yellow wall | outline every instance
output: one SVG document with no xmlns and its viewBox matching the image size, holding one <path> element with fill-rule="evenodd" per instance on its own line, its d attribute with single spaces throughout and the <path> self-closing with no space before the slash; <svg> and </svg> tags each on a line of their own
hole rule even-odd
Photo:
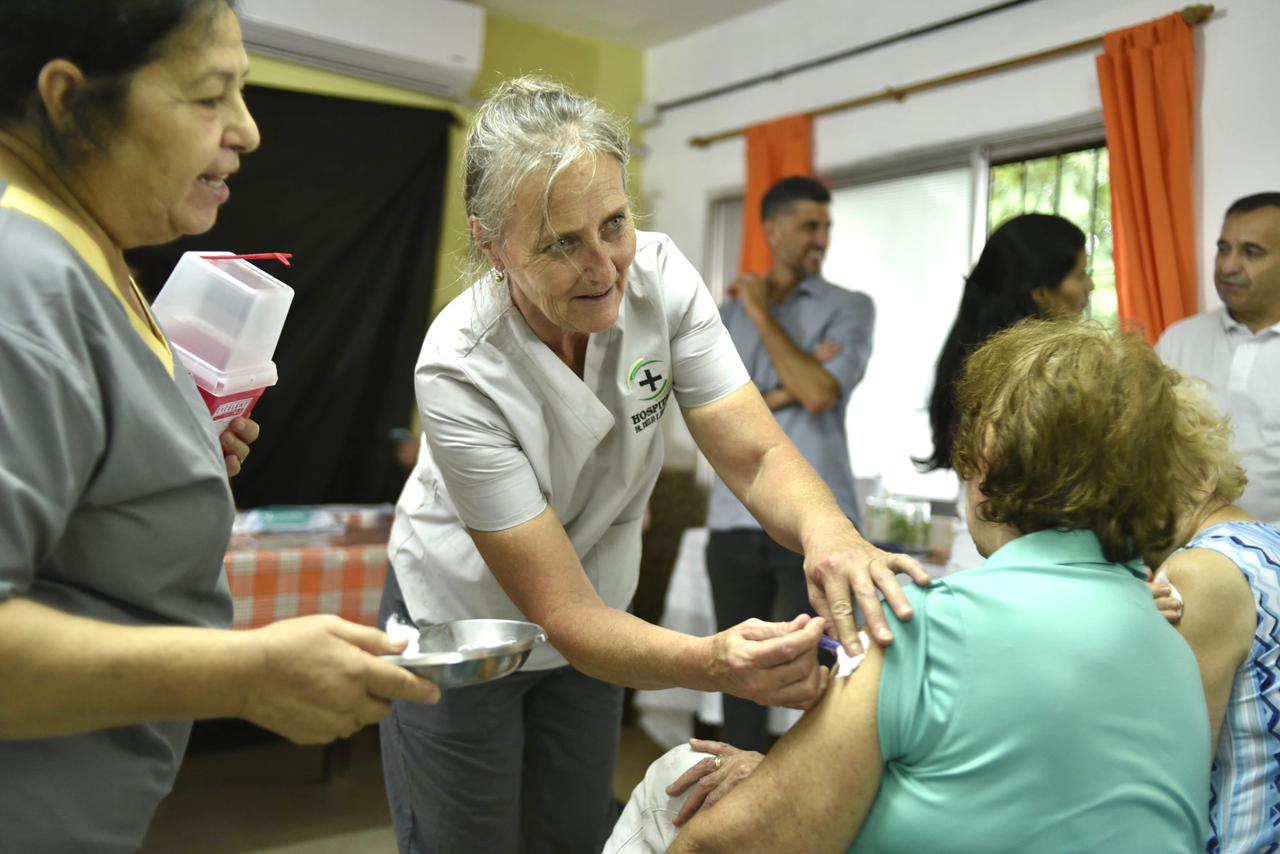
<svg viewBox="0 0 1280 854">
<path fill-rule="evenodd" d="M 503 79 L 529 73 L 547 74 L 563 81 L 578 91 L 592 96 L 618 115 L 628 118 L 643 96 L 643 50 L 616 43 L 588 40 L 566 35 L 513 19 L 490 14 L 486 22 L 484 65 L 473 88 L 473 94 L 479 97 Z"/>
<path fill-rule="evenodd" d="M 484 65 L 473 88 L 473 94 L 478 98 L 502 80 L 524 74 L 543 74 L 560 79 L 577 91 L 591 96 L 616 115 L 629 120 L 644 94 L 644 63 L 642 50 L 617 43 L 582 39 L 566 35 L 517 20 L 490 14 L 486 21 Z M 644 208 L 642 163 L 632 160 L 629 185 L 638 207 Z M 632 142 L 638 144 L 643 142 L 642 130 L 632 127 Z"/>
<path fill-rule="evenodd" d="M 542 73 L 562 80 L 584 94 L 589 95 L 620 116 L 629 117 L 643 97 L 643 52 L 636 48 L 568 36 L 490 13 L 486 16 L 485 59 L 473 92 L 478 96 L 502 79 L 524 73 Z M 433 315 L 467 285 L 458 280 L 459 260 L 466 255 L 468 245 L 463 197 L 461 156 L 471 112 L 467 107 L 430 96 L 259 55 L 252 55 L 249 83 L 325 95 L 452 111 L 460 120 L 450 134 L 451 167 L 447 178 L 440 255 L 438 260 Z M 639 163 L 632 163 L 632 193 L 642 199 L 642 178 Z"/>
</svg>

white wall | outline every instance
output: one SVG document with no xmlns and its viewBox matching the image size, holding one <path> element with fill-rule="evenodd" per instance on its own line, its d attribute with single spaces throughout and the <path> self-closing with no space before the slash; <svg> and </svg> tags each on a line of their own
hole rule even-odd
<svg viewBox="0 0 1280 854">
<path fill-rule="evenodd" d="M 853 97 L 1021 55 L 1164 16 L 1175 10 L 1172 0 L 1039 0 L 974 21 L 773 82 L 664 112 L 659 123 L 647 131 L 646 186 L 653 214 L 648 227 L 669 233 L 697 265 L 704 264 L 710 199 L 743 186 L 745 147 L 741 137 L 700 150 L 687 144 L 691 138 L 816 108 Z M 1274 46 L 1280 34 L 1279 0 L 1225 0 L 1227 8 L 1196 30 L 1202 77 L 1197 183 L 1202 304 L 1216 305 L 1211 278 L 1212 246 L 1225 207 L 1237 196 L 1263 190 L 1280 190 L 1280 106 L 1272 82 L 1280 75 L 1280 57 Z M 1093 52 L 1082 53 L 887 103 L 820 118 L 815 122 L 815 155 L 818 172 L 828 173 L 891 157 L 986 137 L 996 137 L 1101 113 Z M 658 104 L 993 4 L 979 0 L 931 0 L 927 3 L 837 0 L 786 0 L 648 50 L 646 99 Z M 670 450 L 675 465 L 684 451 L 678 439 Z"/>
</svg>

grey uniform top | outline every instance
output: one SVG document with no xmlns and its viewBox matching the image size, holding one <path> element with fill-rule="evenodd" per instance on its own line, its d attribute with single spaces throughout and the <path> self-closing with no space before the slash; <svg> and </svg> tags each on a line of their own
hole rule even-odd
<svg viewBox="0 0 1280 854">
<path fill-rule="evenodd" d="M 439 622 L 471 617 L 526 619 L 485 564 L 466 529 L 497 532 L 523 524 L 551 507 L 566 530 L 586 574 L 604 603 L 620 610 L 630 603 L 639 574 L 642 515 L 665 456 L 660 420 L 672 399 L 683 408 L 700 408 L 745 387 L 748 376 L 719 319 L 714 302 L 696 270 L 666 235 L 637 231 L 635 259 L 629 271 L 616 325 L 589 337 L 582 378 L 573 372 L 534 334 L 503 288 L 483 279 L 443 309 L 427 333 L 414 377 L 423 426 L 423 450 L 400 498 L 388 552 L 411 616 L 420 621 Z M 524 666 L 525 671 L 564 666 L 566 661 L 549 643 L 534 650 Z"/>
<path fill-rule="evenodd" d="M 831 489 L 842 511 L 859 525 L 856 491 L 850 461 L 844 417 L 850 394 L 864 376 L 872 349 L 875 313 L 873 300 L 864 293 L 844 290 L 815 275 L 800 282 L 782 305 L 769 305 L 773 315 L 799 349 L 812 354 L 822 342 L 829 341 L 839 345 L 842 352 L 823 366 L 839 383 L 841 390 L 840 402 L 819 415 L 810 415 L 802 406 L 794 405 L 773 412 L 780 426 Z M 721 308 L 721 316 L 755 384 L 764 393 L 780 386 L 778 372 L 755 326 L 739 300 L 729 300 Z M 759 523 L 718 477 L 712 488 L 707 526 L 713 530 L 760 529 Z"/>
<path fill-rule="evenodd" d="M 131 324 L 117 295 L 95 270 L 94 258 L 71 248 L 85 245 L 85 235 L 0 182 L 0 483 L 0 602 L 18 596 L 65 612 L 117 624 L 228 626 L 232 608 L 222 567 L 233 511 L 222 455 L 209 425 L 209 416 L 189 376 L 179 368 L 175 378 Z M 75 736 L 0 742 L 0 853 L 130 852 L 139 848 L 157 803 L 170 789 L 190 731 L 190 720 L 114 728 Z"/>
</svg>

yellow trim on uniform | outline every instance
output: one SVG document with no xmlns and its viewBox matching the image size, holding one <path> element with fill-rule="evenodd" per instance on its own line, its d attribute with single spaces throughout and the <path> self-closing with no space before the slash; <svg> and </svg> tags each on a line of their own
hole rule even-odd
<svg viewBox="0 0 1280 854">
<path fill-rule="evenodd" d="M 117 285 L 106 256 L 98 243 L 75 221 L 48 203 L 11 183 L 0 196 L 0 207 L 15 210 L 43 223 L 61 236 L 103 282 L 120 303 L 134 330 L 162 364 L 170 376 L 174 377 L 174 359 L 168 343 L 132 277 L 128 281 L 146 315 L 145 319 L 137 315 Z"/>
</svg>

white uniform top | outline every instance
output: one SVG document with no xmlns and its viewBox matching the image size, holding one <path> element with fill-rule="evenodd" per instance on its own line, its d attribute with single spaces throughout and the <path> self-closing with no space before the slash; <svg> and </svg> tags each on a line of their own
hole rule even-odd
<svg viewBox="0 0 1280 854">
<path fill-rule="evenodd" d="M 1254 333 L 1233 318 L 1222 308 L 1182 320 L 1165 331 L 1157 346 L 1157 351 L 1164 362 L 1206 382 L 1211 399 L 1231 420 L 1235 446 L 1248 477 L 1248 485 L 1237 505 L 1266 522 L 1280 523 L 1280 354 L 1280 323 Z"/>
<path fill-rule="evenodd" d="M 412 618 L 434 622 L 476 617 L 527 619 L 510 600 L 482 560 L 466 530 L 500 531 L 530 521 L 550 505 L 561 520 L 591 582 L 607 606 L 626 608 L 639 578 L 641 518 L 665 456 L 660 420 L 673 392 L 680 407 L 698 407 L 723 398 L 750 380 L 699 274 L 666 235 L 640 232 L 616 326 L 588 338 L 583 379 L 578 377 L 538 338 L 512 304 L 508 292 L 486 277 L 448 305 L 429 328 L 414 375 L 424 439 L 418 463 L 400 498 L 389 547 L 390 559 Z M 546 669 L 566 662 L 549 644 L 532 652 L 526 669 Z"/>
</svg>

